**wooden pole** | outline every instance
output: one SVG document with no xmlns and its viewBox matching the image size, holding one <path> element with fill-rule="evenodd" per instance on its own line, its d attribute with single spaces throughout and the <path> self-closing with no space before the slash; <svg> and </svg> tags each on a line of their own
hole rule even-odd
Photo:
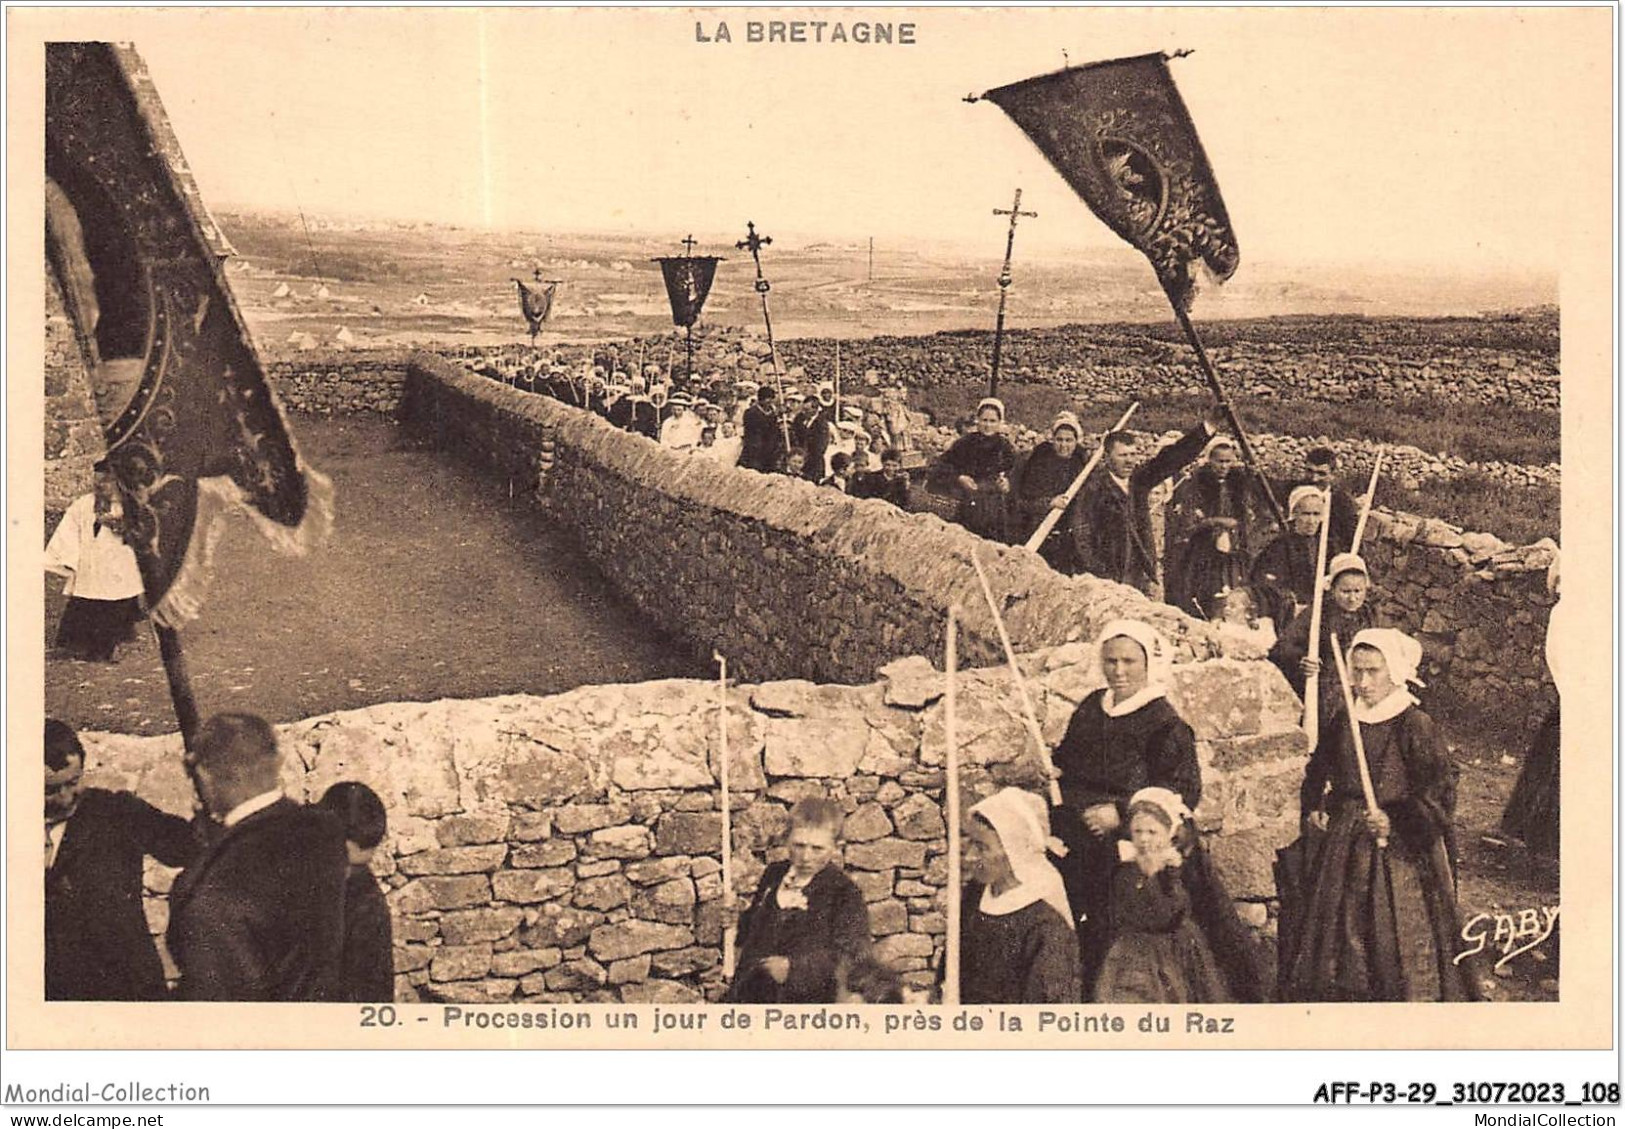
<svg viewBox="0 0 1625 1129">
<path fill-rule="evenodd" d="M 184 748 L 190 751 L 200 722 L 199 710 L 192 690 L 179 634 L 174 628 L 153 624 Z"/>
<path fill-rule="evenodd" d="M 1368 813 L 1374 814 L 1379 810 L 1364 749 L 1359 723 L 1355 718 L 1353 698 L 1341 644 L 1335 633 L 1331 636 L 1334 656 L 1351 733 L 1361 785 Z M 1377 842 L 1379 849 L 1387 847 L 1386 837 L 1379 837 Z"/>
<path fill-rule="evenodd" d="M 834 409 L 836 424 L 839 425 L 841 418 L 841 380 L 840 343 L 838 338 L 835 342 L 833 385 L 834 393 Z"/>
<path fill-rule="evenodd" d="M 1330 519 L 1331 493 L 1329 489 L 1323 495 L 1323 509 L 1319 534 L 1315 587 L 1312 598 L 1308 645 L 1308 653 L 1318 660 L 1324 593 Z M 1311 753 L 1318 743 L 1319 737 L 1319 672 L 1305 676 L 1303 728 L 1308 738 Z"/>
<path fill-rule="evenodd" d="M 1103 438 L 1081 472 L 1074 480 L 1064 495 L 1067 504 L 1058 509 L 1052 508 L 1026 543 L 1025 548 L 1036 552 L 1050 534 L 1089 476 L 1103 458 L 1105 443 Z M 1137 400 L 1124 412 L 1112 429 L 1116 431 L 1123 429 L 1139 406 Z"/>
<path fill-rule="evenodd" d="M 727 671 L 726 658 L 715 651 L 712 658 L 719 664 L 719 772 L 721 815 L 721 878 L 723 890 L 724 917 L 722 968 L 725 979 L 731 980 L 735 971 L 737 922 L 730 911 L 735 900 L 732 869 L 730 763 L 727 736 Z"/>
<path fill-rule="evenodd" d="M 957 735 L 956 673 L 957 659 L 957 606 L 950 606 L 947 613 L 945 636 L 945 790 L 947 834 L 947 907 L 942 1004 L 956 1007 L 960 1001 L 960 941 L 962 902 L 960 806 L 959 799 L 959 753 Z"/>
<path fill-rule="evenodd" d="M 172 703 L 185 750 L 191 750 L 200 722 L 200 714 L 190 681 L 179 632 L 153 620 L 152 625 L 158 644 Z M 129 542 L 136 558 L 144 596 L 151 588 L 151 580 L 160 574 L 159 564 L 143 541 Z M 127 520 L 133 509 L 130 490 L 115 474 L 122 508 Z"/>
<path fill-rule="evenodd" d="M 974 550 L 971 557 L 983 593 L 996 626 L 1023 708 L 1026 724 L 1037 749 L 1040 761 L 1046 776 L 1051 804 L 1058 807 L 1062 801 L 1061 792 L 1053 771 L 1053 762 L 1046 742 L 1043 737 L 1025 681 L 1019 669 L 1011 641 L 984 570 Z"/>
<path fill-rule="evenodd" d="M 1374 500 L 1374 495 L 1385 452 L 1384 448 L 1379 446 L 1366 492 L 1363 499 L 1362 507 L 1353 536 L 1350 551 L 1357 555 L 1363 538 L 1363 534 Z"/>
<path fill-rule="evenodd" d="M 1249 439 L 1230 403 L 1216 371 L 1188 314 L 1173 294 L 1168 293 L 1169 299 L 1177 320 L 1191 345 L 1212 392 L 1237 440 L 1247 464 L 1253 471 L 1275 517 L 1282 527 L 1286 526 L 1288 519 L 1263 472 Z"/>
</svg>

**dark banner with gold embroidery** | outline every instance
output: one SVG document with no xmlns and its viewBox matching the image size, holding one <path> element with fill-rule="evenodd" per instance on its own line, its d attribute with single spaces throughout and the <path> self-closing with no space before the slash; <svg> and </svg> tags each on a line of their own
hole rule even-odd
<svg viewBox="0 0 1625 1129">
<path fill-rule="evenodd" d="M 1197 263 L 1204 263 L 1220 282 L 1232 276 L 1239 263 L 1239 249 L 1217 185 L 1192 122 L 1161 53 L 1066 69 L 989 91 L 984 97 L 998 105 L 1024 130 L 1073 189 L 1110 228 L 1149 257 L 1165 290 L 1181 309 L 1188 309 L 1195 289 Z"/>
<path fill-rule="evenodd" d="M 522 313 L 528 323 L 530 335 L 534 338 L 541 332 L 542 325 L 549 320 L 558 283 L 553 281 L 544 290 L 539 292 L 527 287 L 522 280 L 514 279 L 518 290 Z"/>
<path fill-rule="evenodd" d="M 176 627 L 197 613 L 222 511 L 240 507 L 280 551 L 301 553 L 325 534 L 331 523 L 331 485 L 303 464 L 221 271 L 227 244 L 203 204 L 154 87 L 133 47 L 88 41 L 46 45 L 47 259 L 69 295 L 69 307 L 103 420 L 108 461 L 126 496 L 126 539 L 135 549 L 151 614 L 160 625 Z"/>
<path fill-rule="evenodd" d="M 688 327 L 695 323 L 709 294 L 719 257 L 703 256 L 674 256 L 655 259 L 661 265 L 675 326 Z"/>
</svg>

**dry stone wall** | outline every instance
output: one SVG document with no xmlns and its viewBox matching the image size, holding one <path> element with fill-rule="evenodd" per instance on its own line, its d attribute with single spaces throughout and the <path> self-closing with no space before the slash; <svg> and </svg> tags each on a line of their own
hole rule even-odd
<svg viewBox="0 0 1625 1129">
<path fill-rule="evenodd" d="M 1187 657 L 1230 655 L 1235 644 L 1209 627 L 1128 587 L 1090 577 L 1064 578 L 1026 550 L 991 544 L 931 514 L 908 514 L 877 500 L 857 499 L 786 476 L 767 475 L 696 459 L 612 427 L 596 416 L 452 367 L 438 358 L 420 353 L 412 358 L 403 415 L 408 425 L 527 490 L 578 537 L 589 557 L 656 624 L 690 643 L 703 657 L 718 649 L 747 678 L 799 677 L 847 683 L 867 683 L 881 664 L 912 653 L 940 659 L 945 611 L 951 603 L 961 608 L 963 661 L 974 666 L 1002 661 L 1002 650 L 970 557 L 977 552 L 1002 600 L 1008 629 L 1017 651 L 1094 637 L 1108 620 L 1128 616 L 1152 622 Z M 1273 669 L 1260 665 L 1258 677 L 1275 677 Z"/>
<path fill-rule="evenodd" d="M 410 420 L 465 455 L 524 485 L 539 483 L 544 443 L 553 455 L 539 498 L 580 535 L 597 563 L 650 617 L 706 654 L 719 647 L 750 677 L 800 676 L 847 682 L 866 681 L 878 665 L 905 653 L 941 654 L 942 610 L 957 601 L 966 620 L 968 663 L 996 663 L 1002 655 L 968 558 L 973 545 L 1006 598 L 1005 613 L 1017 650 L 1092 637 L 1106 619 L 1125 614 L 1147 617 L 1192 657 L 1250 657 L 1240 642 L 1117 584 L 1057 575 L 1024 551 L 985 543 L 929 514 L 902 514 L 881 502 L 852 499 L 799 481 L 723 467 L 667 450 L 544 397 L 522 393 L 419 354 L 412 361 Z M 1420 636 L 1427 651 L 1431 703 L 1487 721 L 1516 741 L 1533 730 L 1556 695 L 1543 661 L 1545 628 L 1552 601 L 1543 581 L 1556 547 L 1548 543 L 1517 547 L 1431 519 L 1377 510 L 1368 524 L 1366 553 L 1378 580 L 1377 600 L 1383 620 Z"/>
<path fill-rule="evenodd" d="M 390 831 L 373 864 L 394 918 L 396 995 L 401 1001 L 692 1002 L 721 995 L 720 697 L 715 683 L 673 680 L 586 688 L 555 696 L 380 705 L 281 725 L 285 792 L 310 802 L 339 780 L 363 780 L 384 798 Z M 780 857 L 790 804 L 817 791 L 836 797 L 848 813 L 843 865 L 864 894 L 880 956 L 918 985 L 927 981 L 944 939 L 947 834 L 943 818 L 944 676 L 921 657 L 890 663 L 877 683 L 855 687 L 784 681 L 730 687 L 727 716 L 736 890 L 747 898 L 766 863 Z M 1254 663 L 1225 659 L 1177 664 L 1169 697 L 1196 730 L 1206 792 L 1196 816 L 1244 919 L 1268 932 L 1274 851 L 1295 836 L 1304 754 L 1296 701 L 1282 680 L 1259 678 Z M 997 669 L 962 672 L 956 697 L 966 805 L 1004 784 L 1035 787 L 1041 779 L 1009 677 Z M 91 785 L 127 789 L 178 815 L 191 811 L 179 739 L 85 733 Z M 1058 741 L 1076 704 L 1101 683 L 1094 648 L 1076 643 L 1022 657 L 1046 739 Z M 161 937 L 173 871 L 148 863 L 148 921 Z"/>
<path fill-rule="evenodd" d="M 1533 733 L 1558 695 L 1544 660 L 1546 628 L 1555 599 L 1545 581 L 1558 549 L 1549 541 L 1521 547 L 1510 546 L 1487 534 L 1467 533 L 1445 522 L 1408 515 L 1373 511 L 1361 551 L 1376 577 L 1375 598 L 1381 620 L 1417 635 L 1425 650 L 1426 705 L 1472 717 L 1476 726 L 1502 733 L 1514 744 Z"/>
<path fill-rule="evenodd" d="M 1422 396 L 1446 400 L 1506 403 L 1526 408 L 1555 409 L 1559 402 L 1559 324 L 1555 309 L 1502 319 L 1311 317 L 1211 323 L 1202 326 L 1207 347 L 1227 386 L 1249 397 L 1338 401 Z M 1014 330 L 1005 334 L 1001 369 L 1011 381 L 1055 384 L 1088 399 L 1154 398 L 1171 394 L 1207 395 L 1203 378 L 1177 328 L 1117 323 Z M 926 337 L 885 337 L 841 342 L 842 360 L 849 372 L 873 368 L 901 374 L 912 385 L 986 381 L 990 335 L 983 331 L 946 331 Z M 815 372 L 831 371 L 834 355 L 833 339 L 786 341 L 780 355 Z"/>
<path fill-rule="evenodd" d="M 405 377 L 407 352 L 401 351 L 302 351 L 289 354 L 261 354 L 268 376 L 284 409 L 318 415 L 346 415 L 355 414 L 393 416 L 399 407 Z"/>
</svg>

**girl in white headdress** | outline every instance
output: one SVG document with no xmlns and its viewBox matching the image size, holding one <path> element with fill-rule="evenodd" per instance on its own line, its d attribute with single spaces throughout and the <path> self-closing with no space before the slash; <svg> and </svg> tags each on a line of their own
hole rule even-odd
<svg viewBox="0 0 1625 1129">
<path fill-rule="evenodd" d="M 1309 834 L 1325 831 L 1309 867 L 1301 912 L 1293 912 L 1293 936 L 1282 938 L 1282 993 L 1289 999 L 1306 1001 L 1463 1000 L 1479 998 L 1471 962 L 1456 962 L 1461 949 L 1452 855 L 1456 768 L 1440 735 L 1407 686 L 1416 683 L 1423 650 L 1415 639 L 1394 629 L 1366 629 L 1345 643 L 1354 708 L 1376 807 L 1368 810 L 1348 719 L 1322 728 L 1320 743 L 1312 755 L 1300 799 Z"/>
<path fill-rule="evenodd" d="M 1318 537 L 1326 495 L 1314 486 L 1298 486 L 1288 496 L 1288 526 L 1259 553 L 1252 566 L 1251 579 L 1253 586 L 1273 595 L 1272 617 L 1278 623 L 1288 623 L 1304 607 L 1310 603 L 1317 578 Z"/>
<path fill-rule="evenodd" d="M 1007 498 L 1011 490 L 1010 474 L 1015 464 L 1014 449 L 1004 434 L 1005 410 L 1002 401 L 989 397 L 978 403 L 974 430 L 958 439 L 941 457 L 932 477 L 936 489 L 956 494 L 960 500 L 955 521 L 974 533 L 993 541 L 1009 542 Z"/>
<path fill-rule="evenodd" d="M 970 880 L 964 888 L 961 917 L 960 991 L 963 1004 L 1040 1004 L 1073 1003 L 1082 1001 L 1077 940 L 1062 878 L 1045 852 L 1064 849 L 1050 837 L 1047 806 L 1041 797 L 1017 788 L 1005 788 L 971 807 L 965 860 Z"/>
<path fill-rule="evenodd" d="M 1171 790 L 1191 809 L 1201 800 L 1202 785 L 1193 732 L 1166 698 L 1167 680 L 1172 670 L 1170 645 L 1152 627 L 1132 619 L 1109 622 L 1099 636 L 1100 664 L 1106 684 L 1079 704 L 1054 755 L 1064 801 L 1056 816 L 1056 826 L 1069 848 L 1065 873 L 1073 908 L 1077 912 L 1086 990 L 1090 988 L 1110 941 L 1106 912 L 1112 876 L 1118 861 L 1118 842 L 1128 836 L 1128 801 L 1141 789 L 1155 786 Z"/>
<path fill-rule="evenodd" d="M 1308 674 L 1317 674 L 1319 691 L 1318 716 L 1323 729 L 1342 709 L 1341 691 L 1336 674 L 1331 640 L 1334 635 L 1346 645 L 1362 630 L 1377 626 L 1375 611 L 1369 600 L 1371 582 L 1367 566 L 1360 556 L 1350 553 L 1339 553 L 1328 562 L 1318 645 L 1312 646 L 1309 637 L 1313 608 L 1305 608 L 1286 628 L 1269 657 L 1282 671 L 1295 691 L 1302 697 Z"/>
<path fill-rule="evenodd" d="M 1121 860 L 1113 876 L 1110 905 L 1112 940 L 1096 983 L 1095 1000 L 1108 1003 L 1161 1003 L 1228 1002 L 1230 997 L 1225 980 L 1195 919 L 1182 868 L 1185 860 L 1174 840 L 1194 836 L 1190 813 L 1178 793 L 1155 787 L 1138 790 L 1128 804 L 1131 839 L 1120 844 Z"/>
</svg>

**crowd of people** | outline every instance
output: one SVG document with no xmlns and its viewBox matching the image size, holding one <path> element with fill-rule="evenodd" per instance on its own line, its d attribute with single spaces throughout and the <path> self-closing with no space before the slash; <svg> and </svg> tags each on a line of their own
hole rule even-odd
<svg viewBox="0 0 1625 1129">
<path fill-rule="evenodd" d="M 391 915 L 369 864 L 386 831 L 387 813 L 377 794 L 360 782 L 335 783 L 315 805 L 302 805 L 284 796 L 279 783 L 281 760 L 272 726 L 256 715 L 224 712 L 202 723 L 184 759 L 198 797 L 192 821 L 162 811 L 131 793 L 84 787 L 85 749 L 73 728 L 53 718 L 45 722 L 45 999 L 50 1000 L 153 1001 L 171 998 L 194 1001 L 377 1002 L 395 998 Z M 181 870 L 168 891 L 166 944 L 179 976 L 171 990 L 143 908 L 143 864 L 148 856 Z"/>
<path fill-rule="evenodd" d="M 658 366 L 650 364 L 633 374 L 589 364 L 577 372 L 556 358 L 531 360 L 507 368 L 482 361 L 475 370 L 524 391 L 544 394 L 597 415 L 613 425 L 677 451 L 765 473 L 788 474 L 859 497 L 880 498 L 906 509 L 910 482 L 904 466 L 912 447 L 904 387 L 894 382 L 883 385 L 877 372 L 865 373 L 861 395 L 842 398 L 833 382 L 818 383 L 807 393 L 794 381 L 741 379 L 729 381 L 719 373 L 665 380 Z"/>
<path fill-rule="evenodd" d="M 1327 718 L 1302 784 L 1303 835 L 1291 851 L 1297 881 L 1283 888 L 1277 981 L 1270 984 L 1257 940 L 1239 917 L 1192 820 L 1204 788 L 1193 732 L 1166 697 L 1171 658 L 1167 641 L 1141 621 L 1109 623 L 1097 641 L 1105 685 L 1080 703 L 1053 755 L 1062 801 L 1053 807 L 1038 793 L 1007 786 L 971 806 L 965 827 L 957 976 L 960 1002 L 971 1004 L 1121 1003 L 1464 1000 L 1479 998 L 1473 962 L 1460 960 L 1453 832 L 1454 778 L 1445 744 L 1412 693 L 1420 644 L 1392 629 L 1363 629 L 1347 644 L 1355 712 Z M 726 998 L 739 1003 L 898 1002 L 905 998 L 898 975 L 877 961 L 861 892 L 840 868 L 841 807 L 814 795 L 800 800 L 790 813 L 786 860 L 768 866 L 741 920 L 740 962 Z M 1361 754 L 1374 786 L 1370 801 L 1361 786 Z"/>
<path fill-rule="evenodd" d="M 1337 480 L 1337 454 L 1327 447 L 1313 448 L 1299 476 L 1269 481 L 1242 461 L 1238 442 L 1221 431 L 1225 415 L 1217 406 L 1175 442 L 1149 452 L 1131 431 L 1117 430 L 1103 436 L 1100 462 L 1076 492 L 1070 489 L 1088 462 L 1082 425 L 1072 411 L 1058 414 L 1045 441 L 1023 454 L 1008 440 L 1005 405 L 992 397 L 982 400 L 960 435 L 929 467 L 924 486 L 953 500 L 953 520 L 979 536 L 1002 543 L 1026 543 L 1055 509 L 1061 512 L 1037 550 L 1050 567 L 1066 575 L 1087 574 L 1129 584 L 1196 617 L 1282 633 L 1308 608 L 1315 585 L 1319 526 L 1324 508 L 1330 506 L 1329 552 L 1350 552 L 1359 504 Z M 909 462 L 918 462 L 902 386 L 890 383 L 873 396 L 839 398 L 834 384 L 824 381 L 805 394 L 794 382 L 781 394 L 782 381 L 727 380 L 715 372 L 676 391 L 653 364 L 636 376 L 598 366 L 573 371 L 555 358 L 534 359 L 506 369 L 483 362 L 476 369 L 521 389 L 554 397 L 676 450 L 765 473 L 787 473 L 859 497 L 881 498 L 910 509 Z M 1169 480 L 1175 482 L 1166 512 L 1164 552 L 1152 528 L 1151 493 Z M 1285 501 L 1283 524 L 1268 503 L 1270 497 Z"/>
</svg>

